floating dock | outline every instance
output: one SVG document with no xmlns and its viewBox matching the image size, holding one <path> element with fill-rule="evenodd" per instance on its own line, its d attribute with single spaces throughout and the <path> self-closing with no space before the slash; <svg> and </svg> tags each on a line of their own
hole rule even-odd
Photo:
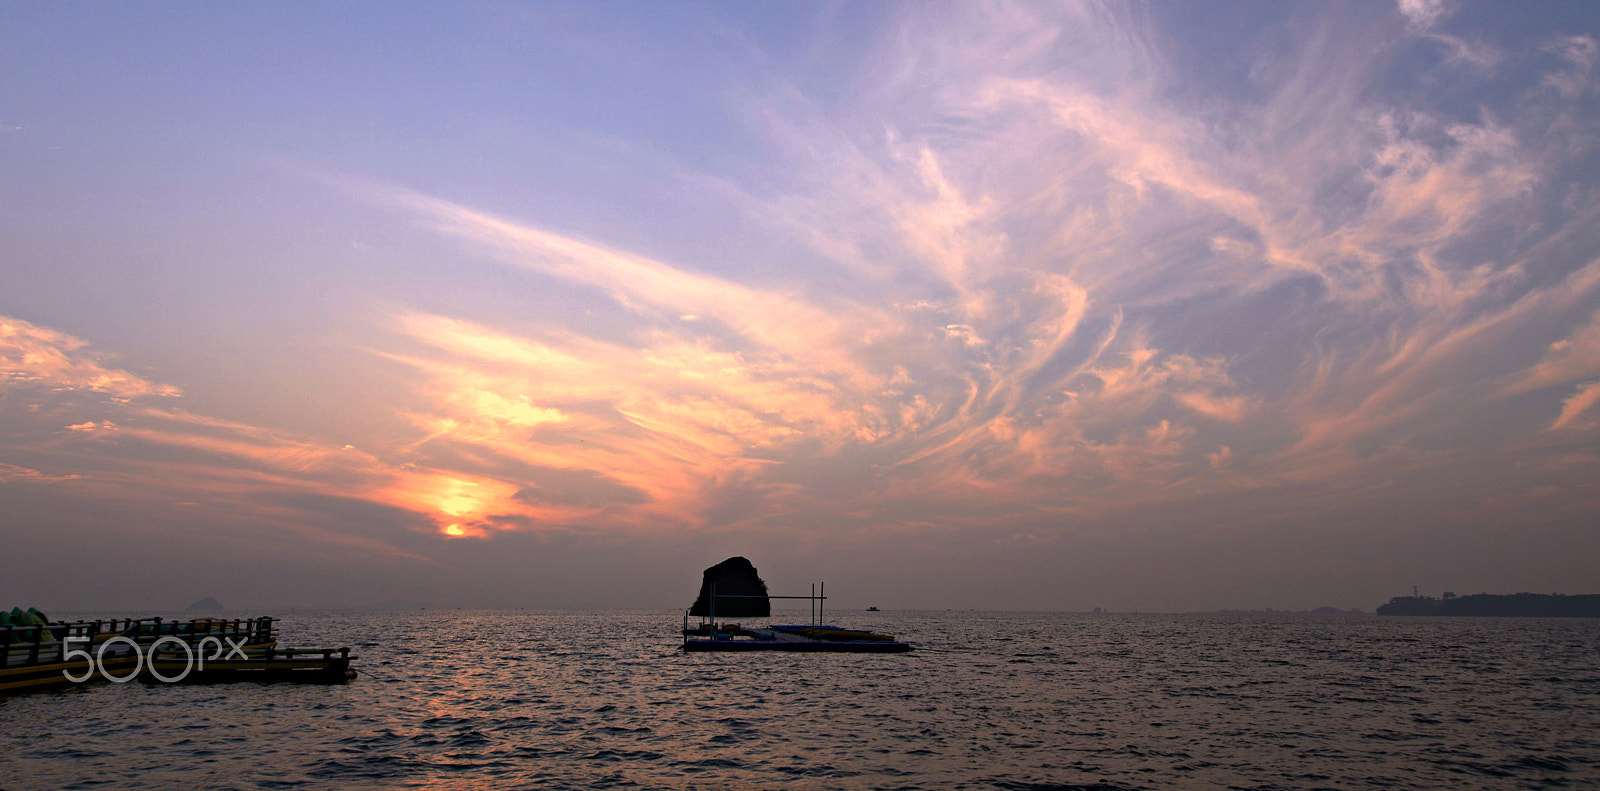
<svg viewBox="0 0 1600 791">
<path fill-rule="evenodd" d="M 275 618 L 169 620 L 157 617 L 0 626 L 0 651 L 5 651 L 0 668 L 0 694 L 99 681 L 126 682 L 136 678 L 147 683 L 213 683 L 242 680 L 341 683 L 355 678 L 348 649 L 278 649 Z"/>
<path fill-rule="evenodd" d="M 716 594 L 714 584 L 709 591 L 709 611 L 698 626 L 692 627 L 688 624 L 689 612 L 685 611 L 682 649 L 687 652 L 733 652 L 766 651 L 855 653 L 903 653 L 913 650 L 912 644 L 895 640 L 892 636 L 865 631 L 847 629 L 822 623 L 822 608 L 826 597 L 814 584 L 811 596 L 737 596 Z M 807 599 L 812 603 L 812 623 L 803 625 L 772 625 L 764 627 L 747 628 L 739 624 L 718 623 L 715 618 L 716 600 L 745 598 Z"/>
<path fill-rule="evenodd" d="M 746 629 L 739 626 L 731 629 L 711 630 L 703 634 L 694 629 L 685 635 L 683 650 L 688 652 L 739 651 L 841 652 L 846 653 L 902 653 L 912 650 L 911 644 L 894 640 L 890 636 L 823 625 L 774 625 L 766 628 Z"/>
<path fill-rule="evenodd" d="M 266 649 L 251 657 L 205 661 L 203 668 L 189 674 L 178 683 L 204 684 L 247 681 L 339 684 L 356 678 L 357 672 L 349 666 L 356 657 L 350 656 L 348 647 L 336 649 Z M 158 674 L 170 678 L 188 666 L 186 659 L 164 654 L 152 662 L 148 676 Z"/>
</svg>

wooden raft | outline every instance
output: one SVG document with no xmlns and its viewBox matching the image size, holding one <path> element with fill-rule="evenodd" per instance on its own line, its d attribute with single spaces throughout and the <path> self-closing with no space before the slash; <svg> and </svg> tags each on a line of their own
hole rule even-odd
<svg viewBox="0 0 1600 791">
<path fill-rule="evenodd" d="M 0 666 L 0 693 L 104 681 L 125 682 L 136 678 L 146 683 L 213 683 L 250 680 L 340 684 L 356 677 L 349 648 L 278 648 L 275 618 L 169 620 L 158 617 L 48 623 L 41 626 L 0 626 L 0 651 L 5 651 Z"/>
</svg>

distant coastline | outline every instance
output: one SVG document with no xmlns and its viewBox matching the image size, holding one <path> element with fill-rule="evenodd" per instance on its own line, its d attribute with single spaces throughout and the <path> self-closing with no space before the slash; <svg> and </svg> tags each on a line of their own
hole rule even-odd
<svg viewBox="0 0 1600 791">
<path fill-rule="evenodd" d="M 1298 615 L 1341 616 L 1368 615 L 1362 611 L 1354 608 L 1345 610 L 1329 606 L 1323 606 L 1310 610 L 1280 610 L 1272 608 L 1246 610 L 1240 609 L 1222 609 L 1205 614 L 1237 615 Z"/>
<path fill-rule="evenodd" d="M 1520 593 L 1508 595 L 1480 594 L 1457 596 L 1448 593 L 1440 598 L 1425 596 L 1408 596 L 1396 597 L 1376 609 L 1377 615 L 1424 616 L 1523 617 L 1600 617 L 1600 595 L 1575 595 Z"/>
</svg>

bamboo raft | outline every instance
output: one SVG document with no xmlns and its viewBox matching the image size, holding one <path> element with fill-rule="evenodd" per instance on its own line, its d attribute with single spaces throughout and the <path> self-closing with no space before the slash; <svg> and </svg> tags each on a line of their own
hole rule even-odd
<svg viewBox="0 0 1600 791">
<path fill-rule="evenodd" d="M 0 650 L 4 650 L 4 662 L 0 666 L 0 693 L 20 691 L 98 681 L 121 683 L 137 678 L 146 684 L 213 683 L 245 680 L 342 683 L 356 677 L 349 648 L 278 649 L 275 618 L 168 620 L 156 617 L 0 626 Z"/>
</svg>

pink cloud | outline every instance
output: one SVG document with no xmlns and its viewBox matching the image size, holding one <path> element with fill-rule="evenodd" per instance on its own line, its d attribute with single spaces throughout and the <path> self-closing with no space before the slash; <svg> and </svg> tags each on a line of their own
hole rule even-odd
<svg viewBox="0 0 1600 791">
<path fill-rule="evenodd" d="M 1600 401 L 1600 381 L 1587 383 L 1569 397 L 1563 400 L 1563 406 L 1560 414 L 1550 427 L 1552 431 L 1574 426 L 1579 417 Z M 1596 421 L 1590 421 L 1590 429 L 1596 425 Z"/>
</svg>

